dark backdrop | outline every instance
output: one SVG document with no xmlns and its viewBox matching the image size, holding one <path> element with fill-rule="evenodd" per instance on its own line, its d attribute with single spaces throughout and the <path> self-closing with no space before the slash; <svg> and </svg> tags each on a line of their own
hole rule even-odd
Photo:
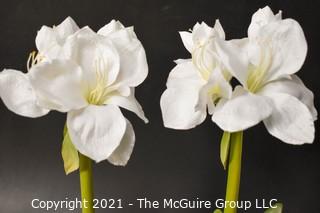
<svg viewBox="0 0 320 213">
<path fill-rule="evenodd" d="M 211 25 L 219 18 L 226 32 L 228 39 L 244 37 L 252 15 L 258 8 L 269 4 L 274 11 L 283 10 L 284 17 L 291 17 L 299 21 L 304 30 L 309 46 L 307 59 L 299 75 L 310 89 L 315 93 L 316 104 L 319 108 L 319 47 L 320 34 L 317 1 L 294 1 L 286 0 L 270 2 L 253 0 L 221 1 L 214 0 L 200 1 L 173 0 L 159 1 L 142 0 L 130 1 L 121 0 L 111 1 L 50 0 L 8 1 L 1 0 L 0 17 L 0 67 L 24 70 L 29 52 L 35 49 L 34 39 L 37 31 L 44 24 L 51 26 L 59 23 L 68 16 L 73 17 L 80 26 L 88 25 L 97 30 L 112 19 L 117 19 L 127 26 L 134 25 L 137 34 L 146 49 L 150 72 L 145 82 L 137 88 L 136 95 L 150 121 L 147 125 L 130 112 L 124 112 L 134 125 L 136 136 L 136 145 L 131 159 L 125 168 L 112 166 L 107 161 L 94 165 L 95 192 L 98 198 L 122 198 L 128 203 L 138 197 L 146 197 L 157 200 L 168 197 L 177 198 L 197 198 L 214 201 L 219 198 L 224 198 L 225 190 L 226 174 L 219 161 L 219 145 L 222 132 L 208 119 L 201 125 L 189 131 L 176 131 L 163 127 L 159 103 L 160 95 L 164 90 L 168 73 L 174 66 L 173 59 L 190 57 L 180 39 L 178 31 L 188 30 L 198 21 L 204 21 Z M 65 114 L 52 112 L 47 116 L 37 119 L 20 117 L 7 110 L 0 102 L 0 212 L 46 212 L 39 210 L 33 210 L 30 205 L 31 200 L 35 198 L 46 200 L 62 200 L 66 197 L 73 198 L 79 195 L 78 172 L 65 176 L 60 153 Z M 293 146 L 283 143 L 269 135 L 263 125 L 259 125 L 245 132 L 244 150 L 241 189 L 240 196 L 242 200 L 265 199 L 276 198 L 285 204 L 285 213 L 320 213 L 319 198 L 320 185 L 319 154 L 320 148 L 318 132 L 314 145 Z M 119 212 L 123 213 L 142 212 L 180 212 L 209 213 L 207 209 L 195 210 L 166 210 L 160 209 L 140 210 L 136 207 L 129 207 L 122 210 L 101 210 L 96 212 Z M 249 209 L 249 212 L 264 212 L 261 210 Z"/>
</svg>

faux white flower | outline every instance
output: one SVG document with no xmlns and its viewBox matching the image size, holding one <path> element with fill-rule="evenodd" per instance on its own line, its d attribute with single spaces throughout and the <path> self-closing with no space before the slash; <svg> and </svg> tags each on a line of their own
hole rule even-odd
<svg viewBox="0 0 320 213">
<path fill-rule="evenodd" d="M 0 74 L 0 95 L 5 105 L 13 112 L 26 117 L 38 117 L 47 114 L 50 110 L 40 107 L 37 103 L 37 99 L 33 88 L 29 80 L 29 75 L 35 65 L 43 62 L 47 60 L 62 57 L 61 50 L 68 36 L 69 36 L 76 32 L 79 28 L 73 20 L 72 18 L 68 17 L 62 23 L 57 26 L 52 28 L 45 26 L 41 28 L 36 37 L 37 52 L 32 52 L 29 57 L 27 64 L 28 73 L 24 73 L 18 70 L 8 69 L 3 70 Z"/>
<path fill-rule="evenodd" d="M 68 113 L 67 118 L 67 128 L 68 132 L 63 143 L 62 152 L 66 172 L 69 173 L 77 169 L 79 165 L 77 150 L 83 154 L 98 162 L 106 159 L 114 165 L 126 165 L 131 155 L 135 141 L 135 136 L 132 125 L 122 114 L 119 106 L 134 112 L 147 123 L 148 121 L 134 95 L 134 88 L 143 82 L 149 72 L 144 48 L 136 36 L 132 27 L 125 28 L 120 22 L 113 20 L 95 33 L 89 27 L 85 27 L 80 30 L 71 18 L 67 18 L 62 24 L 52 28 L 42 27 L 37 36 L 36 41 L 38 55 L 32 54 L 29 63 L 29 70 L 27 74 L 13 70 L 4 70 L 0 75 L 0 90 L 1 98 L 9 109 L 18 114 L 29 117 L 37 117 L 47 114 L 50 109 Z"/>
<path fill-rule="evenodd" d="M 314 122 L 317 118 L 317 112 L 313 104 L 313 93 L 305 87 L 301 80 L 294 74 L 299 70 L 303 64 L 306 57 L 307 49 L 307 43 L 301 26 L 293 19 L 281 19 L 281 11 L 275 16 L 269 7 L 266 7 L 257 11 L 253 16 L 248 32 L 248 38 L 242 40 L 242 45 L 236 45 L 232 42 L 218 41 L 217 49 L 223 62 L 231 73 L 243 85 L 236 87 L 230 100 L 222 100 L 218 105 L 212 119 L 221 128 L 226 131 L 233 132 L 244 130 L 255 125 L 262 120 L 270 134 L 287 143 L 294 144 L 312 143 L 314 139 Z"/>
<path fill-rule="evenodd" d="M 223 30 L 218 20 L 213 29 L 203 22 L 194 26 L 192 33 L 188 32 L 179 32 L 186 49 L 192 54 L 192 59 L 183 60 L 181 59 L 176 61 L 177 64 L 170 73 L 167 82 L 167 88 L 162 95 L 160 101 L 164 125 L 169 128 L 178 129 L 190 129 L 202 123 L 206 117 L 208 108 L 209 115 L 213 113 L 217 101 L 222 98 L 231 98 L 232 89 L 228 82 L 229 78 L 229 74 L 224 70 L 224 66 L 220 62 L 219 56 L 217 55 L 215 41 L 217 38 L 224 39 L 225 35 Z"/>
<path fill-rule="evenodd" d="M 118 22 L 113 21 L 96 33 L 88 27 L 83 28 L 69 37 L 62 48 L 66 58 L 47 61 L 35 66 L 30 74 L 30 79 L 41 107 L 62 112 L 67 112 L 67 126 L 71 141 L 79 152 L 98 162 L 107 159 L 115 165 L 125 165 L 129 159 L 135 142 L 135 135 L 131 124 L 120 111 L 119 106 L 135 112 L 142 119 L 147 122 L 141 107 L 134 96 L 134 88 L 143 82 L 148 73 L 148 68 L 144 49 L 134 32 L 132 27 L 126 28 Z"/>
</svg>

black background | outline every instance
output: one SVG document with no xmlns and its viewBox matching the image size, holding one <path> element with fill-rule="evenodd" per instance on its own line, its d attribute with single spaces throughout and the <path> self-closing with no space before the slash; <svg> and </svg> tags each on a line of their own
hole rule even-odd
<svg viewBox="0 0 320 213">
<path fill-rule="evenodd" d="M 112 166 L 107 161 L 94 165 L 95 193 L 98 198 L 123 198 L 126 202 L 133 202 L 138 196 L 156 200 L 164 198 L 197 198 L 214 201 L 219 198 L 224 198 L 226 175 L 219 161 L 219 145 L 222 131 L 208 119 L 201 125 L 189 131 L 179 131 L 163 128 L 159 100 L 164 89 L 168 73 L 174 66 L 173 59 L 186 58 L 190 55 L 184 48 L 177 31 L 188 30 L 198 21 L 204 21 L 212 26 L 215 19 L 219 18 L 225 30 L 228 39 L 244 37 L 252 15 L 257 9 L 268 4 L 274 11 L 283 10 L 284 17 L 291 17 L 299 21 L 303 28 L 309 45 L 308 55 L 304 66 L 298 74 L 309 88 L 315 93 L 316 106 L 319 106 L 319 52 L 320 48 L 319 43 L 320 34 L 317 1 L 292 1 L 286 0 L 270 2 L 241 0 L 235 1 L 188 1 L 184 0 L 158 1 L 143 0 L 139 1 L 103 1 L 55 0 L 1 1 L 0 16 L 0 67 L 26 70 L 26 62 L 29 52 L 35 49 L 34 39 L 37 31 L 44 24 L 50 26 L 58 24 L 68 16 L 73 17 L 80 27 L 88 25 L 97 30 L 112 19 L 117 19 L 127 26 L 134 25 L 136 33 L 146 49 L 149 66 L 149 76 L 143 84 L 137 88 L 136 95 L 150 121 L 147 125 L 130 112 L 124 112 L 134 126 L 137 139 L 135 149 L 129 163 L 125 168 Z M 66 196 L 71 199 L 79 195 L 79 179 L 78 172 L 65 176 L 60 152 L 65 115 L 57 112 L 52 112 L 47 116 L 37 119 L 20 117 L 11 112 L 1 103 L 0 112 L 0 212 L 46 212 L 32 209 L 30 203 L 32 199 L 37 198 L 44 200 L 64 200 Z M 240 196 L 241 200 L 246 200 L 278 198 L 285 205 L 284 213 L 320 213 L 319 197 L 320 187 L 320 145 L 317 131 L 314 145 L 297 146 L 288 145 L 269 135 L 263 125 L 259 125 L 245 132 L 241 189 Z M 100 210 L 96 212 L 186 212 L 203 213 L 212 211 L 207 209 L 189 210 L 176 210 L 162 209 L 142 210 L 135 207 L 128 207 L 122 210 Z M 251 209 L 247 212 L 264 212 L 261 210 Z"/>
</svg>

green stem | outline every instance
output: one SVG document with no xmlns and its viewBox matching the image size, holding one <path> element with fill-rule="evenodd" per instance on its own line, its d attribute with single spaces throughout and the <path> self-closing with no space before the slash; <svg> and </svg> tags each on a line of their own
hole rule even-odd
<svg viewBox="0 0 320 213">
<path fill-rule="evenodd" d="M 237 212 L 237 208 L 231 208 L 229 204 L 230 204 L 230 201 L 238 201 L 239 191 L 240 182 L 241 170 L 242 147 L 243 136 L 243 132 L 241 131 L 239 132 L 233 133 L 231 134 L 230 149 L 228 165 L 228 175 L 227 182 L 226 197 L 225 201 L 228 201 L 225 206 L 224 213 L 235 213 Z"/>
<path fill-rule="evenodd" d="M 79 162 L 80 182 L 81 189 L 82 205 L 82 213 L 93 213 L 95 212 L 93 208 L 93 184 L 92 165 L 92 160 L 87 157 L 79 153 Z"/>
</svg>

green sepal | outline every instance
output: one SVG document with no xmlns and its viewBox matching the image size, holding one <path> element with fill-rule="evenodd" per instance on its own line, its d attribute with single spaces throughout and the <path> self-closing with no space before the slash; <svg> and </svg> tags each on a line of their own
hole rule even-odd
<svg viewBox="0 0 320 213">
<path fill-rule="evenodd" d="M 61 152 L 64 164 L 64 168 L 65 172 L 67 175 L 76 170 L 79 169 L 79 157 L 78 152 L 74 146 L 72 142 L 68 133 L 67 127 L 65 125 L 64 130 L 64 137 L 62 145 L 62 149 Z"/>
<path fill-rule="evenodd" d="M 65 124 L 64 127 L 63 132 L 63 136 L 65 136 L 68 132 L 67 124 Z"/>
<path fill-rule="evenodd" d="M 223 166 L 226 171 L 228 159 L 230 146 L 230 138 L 231 134 L 232 133 L 224 131 L 223 135 L 221 139 L 220 150 L 220 158 Z"/>
<path fill-rule="evenodd" d="M 270 208 L 265 211 L 265 213 L 282 213 L 283 209 L 283 204 L 279 203 L 276 203 L 276 208 Z"/>
</svg>

